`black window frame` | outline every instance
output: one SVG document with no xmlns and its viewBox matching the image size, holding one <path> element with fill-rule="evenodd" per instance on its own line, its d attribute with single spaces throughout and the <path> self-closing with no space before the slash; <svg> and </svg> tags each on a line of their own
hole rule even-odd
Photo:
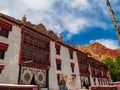
<svg viewBox="0 0 120 90">
<path fill-rule="evenodd" d="M 0 36 L 7 38 L 8 38 L 9 34 L 9 30 L 6 30 L 1 27 L 0 28 Z"/>
<path fill-rule="evenodd" d="M 59 55 L 60 55 L 60 49 L 57 49 L 56 47 L 56 54 Z"/>
<path fill-rule="evenodd" d="M 0 50 L 0 59 L 4 59 L 5 55 L 5 51 L 4 50 Z"/>
<path fill-rule="evenodd" d="M 56 63 L 56 68 L 57 70 L 61 70 L 61 63 Z"/>
</svg>

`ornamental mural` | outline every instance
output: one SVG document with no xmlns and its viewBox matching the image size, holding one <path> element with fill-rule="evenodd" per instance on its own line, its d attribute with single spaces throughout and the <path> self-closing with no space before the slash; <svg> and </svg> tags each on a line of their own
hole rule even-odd
<svg viewBox="0 0 120 90">
<path fill-rule="evenodd" d="M 46 70 L 39 69 L 27 67 L 22 66 L 21 73 L 21 82 L 19 83 L 29 85 L 32 83 L 36 84 L 34 85 L 39 85 L 41 87 L 45 87 L 46 85 Z"/>
</svg>

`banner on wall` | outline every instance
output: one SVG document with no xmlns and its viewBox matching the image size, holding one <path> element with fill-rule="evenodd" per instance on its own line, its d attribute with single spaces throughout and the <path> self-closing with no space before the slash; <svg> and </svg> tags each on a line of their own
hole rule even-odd
<svg viewBox="0 0 120 90">
<path fill-rule="evenodd" d="M 27 67 L 22 66 L 21 71 L 21 83 L 20 81 L 21 84 L 30 85 L 32 83 L 33 84 L 34 82 L 35 85 L 39 85 L 41 87 L 45 87 L 46 85 L 46 70 L 39 69 Z"/>
<path fill-rule="evenodd" d="M 45 87 L 46 85 L 46 70 L 44 70 L 36 69 L 35 72 L 35 80 L 36 84 L 40 85 L 41 87 Z"/>
</svg>

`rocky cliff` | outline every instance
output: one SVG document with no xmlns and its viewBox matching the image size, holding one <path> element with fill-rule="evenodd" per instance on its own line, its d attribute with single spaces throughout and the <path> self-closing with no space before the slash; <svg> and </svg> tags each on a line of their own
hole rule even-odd
<svg viewBox="0 0 120 90">
<path fill-rule="evenodd" d="M 119 56 L 120 56 L 120 48 L 116 49 L 112 49 L 108 48 L 101 44 L 97 42 L 94 43 L 87 46 L 77 46 L 77 50 L 78 49 L 82 51 L 95 58 L 101 61 L 105 59 L 106 58 L 112 58 L 114 61 L 116 57 Z"/>
</svg>

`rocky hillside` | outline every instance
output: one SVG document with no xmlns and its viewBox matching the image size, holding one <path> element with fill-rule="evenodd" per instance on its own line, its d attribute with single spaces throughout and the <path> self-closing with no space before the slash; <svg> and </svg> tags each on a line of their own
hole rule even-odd
<svg viewBox="0 0 120 90">
<path fill-rule="evenodd" d="M 97 42 L 94 43 L 87 46 L 77 46 L 77 50 L 78 49 L 82 51 L 95 58 L 101 61 L 105 59 L 106 58 L 113 58 L 111 59 L 115 60 L 115 57 L 120 56 L 120 48 L 118 49 L 114 49 L 116 50 L 108 48 L 101 44 Z"/>
</svg>

